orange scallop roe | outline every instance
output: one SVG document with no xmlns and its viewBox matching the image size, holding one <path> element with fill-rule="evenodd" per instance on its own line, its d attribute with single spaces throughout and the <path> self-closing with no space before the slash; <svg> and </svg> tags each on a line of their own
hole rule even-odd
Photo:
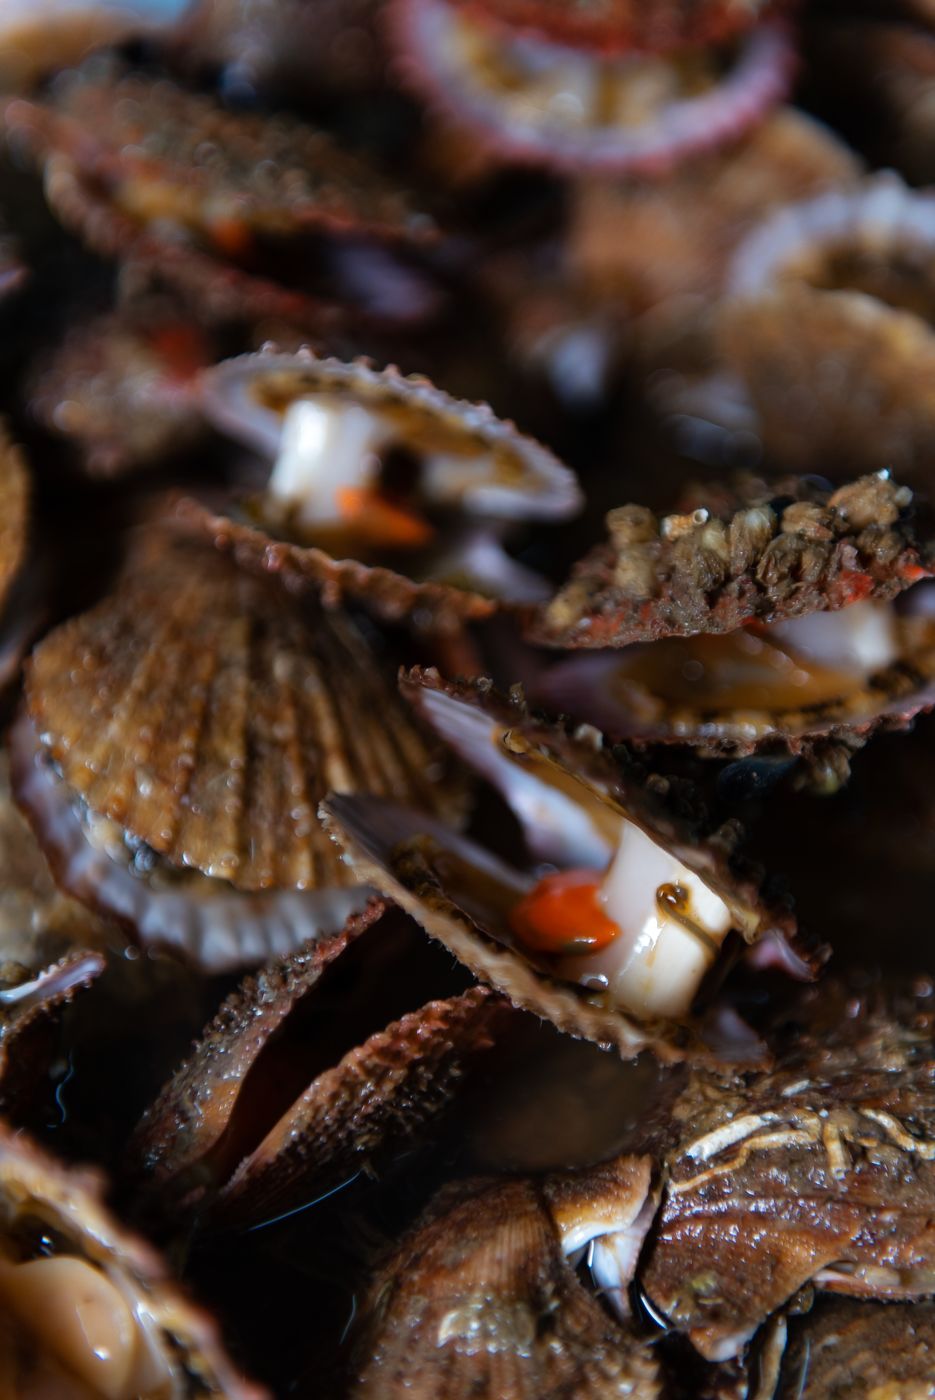
<svg viewBox="0 0 935 1400">
<path fill-rule="evenodd" d="M 432 526 L 416 514 L 390 501 L 375 491 L 364 488 L 346 487 L 335 492 L 338 505 L 348 522 L 370 542 L 390 547 L 419 548 L 429 543 L 434 533 Z"/>
<path fill-rule="evenodd" d="M 557 955 L 604 949 L 621 933 L 619 926 L 606 915 L 599 898 L 602 874 L 593 870 L 580 869 L 548 874 L 510 911 L 509 921 L 512 931 L 525 946 L 536 952 Z"/>
</svg>

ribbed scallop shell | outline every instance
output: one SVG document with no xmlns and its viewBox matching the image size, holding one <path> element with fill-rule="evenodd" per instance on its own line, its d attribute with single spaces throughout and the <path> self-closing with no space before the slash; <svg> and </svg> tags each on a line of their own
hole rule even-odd
<svg viewBox="0 0 935 1400">
<path fill-rule="evenodd" d="M 9 439 L 4 428 L 0 423 L 0 608 L 7 598 L 10 588 L 24 561 L 26 555 L 30 488 L 28 472 L 22 453 Z"/>
<path fill-rule="evenodd" d="M 541 1186 L 532 1180 L 460 1182 L 444 1190 L 377 1273 L 362 1303 L 348 1400 L 541 1400 L 546 1397 L 573 1397 L 577 1400 L 657 1400 L 664 1392 L 652 1348 L 613 1321 L 563 1257 L 560 1235 Z"/>
<path fill-rule="evenodd" d="M 430 935 L 445 944 L 476 976 L 503 992 L 514 1004 L 549 1020 L 561 1030 L 633 1056 L 648 1047 L 663 1061 L 734 1054 L 739 1047 L 719 1043 L 704 1025 L 641 1020 L 598 993 L 555 977 L 544 962 L 517 950 L 509 930 L 506 913 L 529 888 L 529 878 L 481 846 L 458 835 L 425 814 L 377 799 L 335 794 L 322 807 L 323 818 L 361 877 L 401 905 Z M 628 815 L 705 880 L 729 903 L 741 936 L 753 943 L 768 936 L 783 943 L 794 937 L 794 922 L 788 910 L 762 901 L 756 882 L 726 850 L 737 832 L 721 833 L 722 839 L 702 839 L 683 818 L 668 810 L 651 784 L 627 777 L 610 758 L 583 739 L 575 740 L 553 725 L 537 722 L 520 702 L 508 703 L 482 687 L 447 685 L 433 672 L 414 673 L 405 686 L 418 709 L 464 760 L 497 787 L 514 810 L 534 856 L 563 868 L 604 864 L 607 857 L 599 824 Z M 789 960 L 802 977 L 821 961 L 821 949 L 796 947 Z M 755 1058 L 758 1051 L 751 1038 L 739 1051 Z"/>
<path fill-rule="evenodd" d="M 770 1400 L 839 1400 L 928 1400 L 932 1393 L 932 1378 L 935 1371 L 935 1303 L 885 1304 L 837 1300 L 821 1302 L 803 1317 L 789 1320 L 789 1336 L 778 1386 Z"/>
<path fill-rule="evenodd" d="M 869 178 L 854 190 L 836 190 L 776 212 L 753 231 L 737 251 L 728 281 L 730 295 L 720 317 L 719 338 L 725 362 L 744 386 L 756 410 L 765 447 L 779 461 L 796 469 L 851 472 L 885 465 L 930 485 L 928 450 L 935 414 L 931 382 L 935 364 L 935 337 L 931 327 L 935 282 L 935 196 L 908 188 L 889 171 Z"/>
<path fill-rule="evenodd" d="M 46 746 L 69 784 L 94 813 L 106 816 L 170 861 L 228 881 L 240 890 L 309 889 L 352 883 L 351 876 L 321 832 L 315 814 L 318 800 L 332 789 L 404 793 L 434 808 L 450 811 L 459 798 L 384 679 L 361 637 L 347 619 L 304 613 L 273 585 L 241 574 L 216 552 L 192 542 L 162 538 L 132 564 L 118 589 L 93 610 L 59 627 L 36 650 L 28 667 L 28 708 Z"/>
<path fill-rule="evenodd" d="M 15 1259 L 32 1231 L 38 1257 L 43 1226 L 48 1230 L 54 1252 L 74 1256 L 102 1271 L 120 1291 L 145 1332 L 149 1345 L 167 1368 L 170 1378 L 158 1393 L 168 1400 L 202 1400 L 213 1395 L 228 1400 L 265 1400 L 265 1393 L 239 1375 L 225 1354 L 215 1324 L 171 1282 L 166 1265 L 152 1247 L 118 1223 L 104 1205 L 105 1180 L 95 1171 L 65 1166 L 45 1154 L 23 1134 L 0 1122 L 0 1237 L 13 1236 Z M 50 1241 L 43 1241 L 42 1253 L 47 1253 Z"/>
<path fill-rule="evenodd" d="M 171 1216 L 177 1210 L 209 1212 L 213 1222 L 231 1223 L 268 1218 L 302 1205 L 364 1168 L 381 1148 L 413 1139 L 447 1105 L 475 1055 L 492 1045 L 498 1028 L 512 1015 L 506 1003 L 484 988 L 417 1005 L 440 965 L 421 957 L 421 936 L 398 909 L 376 900 L 336 937 L 306 946 L 286 960 L 268 965 L 228 998 L 194 1050 L 147 1113 L 134 1138 L 132 1154 L 158 1212 Z M 376 1030 L 367 1030 L 386 1007 L 417 1007 Z M 346 967 L 349 947 L 360 940 L 352 966 Z M 282 1046 L 300 1017 L 298 1031 Z M 344 1048 L 358 1034 L 361 1042 Z"/>
<path fill-rule="evenodd" d="M 663 99 L 639 82 L 639 63 L 662 65 L 669 59 L 574 53 L 555 45 L 556 63 L 581 65 L 621 65 L 618 75 L 596 72 L 574 103 L 523 101 L 522 78 L 497 85 L 497 64 L 472 53 L 455 31 L 462 18 L 449 0 L 394 0 L 388 12 L 401 74 L 446 122 L 466 131 L 497 160 L 543 167 L 573 176 L 587 170 L 620 175 L 662 176 L 688 157 L 722 146 L 740 137 L 787 95 L 795 65 L 794 49 L 784 25 L 768 22 L 742 36 L 723 73 L 712 73 L 700 92 L 684 82 L 674 57 L 667 83 L 677 94 Z M 639 115 L 607 119 L 599 98 L 615 83 L 631 89 L 630 105 Z M 473 16 L 474 23 L 490 31 L 484 38 L 493 56 L 509 41 L 522 54 L 523 33 L 488 24 L 487 15 Z M 539 65 L 529 64 L 532 82 L 539 77 Z M 590 120 L 580 119 L 585 103 Z M 541 50 L 551 41 L 536 39 Z"/>
</svg>

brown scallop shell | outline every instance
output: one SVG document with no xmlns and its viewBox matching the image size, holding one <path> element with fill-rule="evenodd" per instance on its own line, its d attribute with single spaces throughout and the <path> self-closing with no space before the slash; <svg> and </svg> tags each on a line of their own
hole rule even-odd
<svg viewBox="0 0 935 1400">
<path fill-rule="evenodd" d="M 0 608 L 6 599 L 12 584 L 25 561 L 29 523 L 30 484 L 27 466 L 20 450 L 9 439 L 4 428 L 0 424 Z"/>
<path fill-rule="evenodd" d="M 472 520 L 512 521 L 565 518 L 579 509 L 582 497 L 573 473 L 540 444 L 520 433 L 512 423 L 498 419 L 487 405 L 457 401 L 418 375 L 403 376 L 393 367 L 378 371 L 367 361 L 344 362 L 319 358 L 306 351 L 291 356 L 270 351 L 226 361 L 204 376 L 203 399 L 207 414 L 221 429 L 274 457 L 282 415 L 293 401 L 318 392 L 346 394 L 411 415 L 416 428 L 423 424 L 457 432 L 484 454 L 496 453 L 504 479 L 492 478 L 490 466 L 483 462 L 472 478 L 461 471 L 436 483 L 428 506 Z M 402 572 L 396 554 L 392 567 L 354 558 L 335 558 L 323 548 L 283 536 L 283 523 L 264 521 L 261 495 L 239 504 L 234 499 L 220 512 L 193 498 L 182 498 L 174 509 L 177 523 L 208 536 L 219 549 L 231 552 L 239 565 L 254 571 L 277 573 L 291 588 L 318 588 L 328 606 L 337 606 L 344 598 L 360 600 L 380 616 L 393 621 L 411 617 L 439 629 L 458 630 L 463 622 L 490 616 L 498 606 L 497 598 L 432 577 L 433 567 L 444 563 L 448 551 L 443 540 L 437 552 L 415 557 L 412 577 Z"/>
<path fill-rule="evenodd" d="M 286 960 L 268 965 L 229 997 L 190 1056 L 147 1113 L 134 1138 L 132 1153 L 145 1180 L 144 1188 L 162 1212 L 207 1211 L 215 1223 L 244 1223 L 295 1210 L 368 1166 L 379 1150 L 416 1138 L 449 1101 L 473 1057 L 492 1044 L 498 1024 L 511 1014 L 505 1002 L 483 987 L 418 1007 L 418 1000 L 439 970 L 419 959 L 421 936 L 401 911 L 376 899 L 336 937 L 306 946 Z M 373 1031 L 374 1019 L 387 1014 L 387 1007 L 405 1014 Z"/>
<path fill-rule="evenodd" d="M 361 238 L 375 243 L 419 246 L 438 234 L 433 221 L 364 161 L 336 146 L 324 132 L 287 118 L 228 112 L 207 97 L 141 74 L 116 75 L 91 65 L 56 86 L 53 98 L 45 102 L 15 99 L 6 103 L 2 113 L 7 139 L 44 162 L 47 197 L 62 221 L 99 253 L 148 270 L 175 287 L 211 318 L 246 321 L 278 316 L 293 324 L 326 325 L 349 310 L 329 296 L 280 283 L 279 274 L 254 270 L 250 250 L 254 237 L 299 238 L 308 234 Z M 432 299 L 424 285 L 422 296 L 388 314 L 388 319 L 420 317 Z M 166 224 L 194 235 L 184 239 L 165 233 Z"/>
<path fill-rule="evenodd" d="M 164 537 L 132 562 L 117 590 L 90 612 L 62 625 L 41 643 L 28 664 L 28 710 L 66 781 L 94 812 L 111 819 L 174 864 L 189 866 L 248 891 L 348 883 L 348 874 L 316 827 L 315 804 L 330 789 L 405 792 L 443 812 L 459 808 L 461 795 L 443 781 L 430 749 L 383 682 L 362 638 L 348 619 L 303 612 L 267 582 L 242 575 L 217 553 L 194 542 Z"/>
<path fill-rule="evenodd" d="M 535 1397 L 575 1396 L 577 1400 L 605 1400 L 626 1395 L 635 1400 L 658 1400 L 664 1391 L 652 1348 L 612 1320 L 563 1256 L 561 1234 L 542 1186 L 533 1180 L 461 1181 L 443 1191 L 376 1274 L 363 1302 L 348 1394 L 354 1400 L 394 1400 L 398 1397 L 446 1400 L 531 1400 Z"/>
<path fill-rule="evenodd" d="M 935 1293 L 935 1106 L 932 1071 L 935 1034 L 930 981 L 887 988 L 864 977 L 807 991 L 798 1005 L 776 1014 L 771 1036 L 779 1059 L 774 1069 L 732 1077 L 693 1071 L 671 1118 L 676 1144 L 666 1157 L 667 1179 L 662 1206 L 641 1282 L 655 1309 L 674 1327 L 684 1331 L 707 1360 L 724 1360 L 736 1355 L 761 1323 L 806 1284 L 859 1297 L 900 1300 Z"/>
<path fill-rule="evenodd" d="M 213 359 L 211 340 L 174 302 L 146 298 L 70 328 L 51 354 L 36 368 L 26 389 L 31 412 L 46 428 L 75 444 L 82 468 L 92 477 L 114 478 L 150 466 L 192 446 L 205 431 L 195 392 L 196 371 Z"/>
<path fill-rule="evenodd" d="M 50 1232 L 59 1253 L 74 1255 L 103 1272 L 117 1286 L 144 1328 L 150 1345 L 169 1372 L 165 1393 L 171 1400 L 215 1396 L 230 1400 L 264 1400 L 266 1393 L 243 1378 L 226 1355 L 215 1324 L 172 1283 L 167 1266 L 152 1247 L 118 1223 L 104 1205 L 105 1179 L 92 1169 L 69 1167 L 49 1157 L 24 1134 L 0 1122 L 0 1235 L 15 1233 L 21 1250 L 26 1229 L 35 1231 L 37 1251 L 43 1227 Z"/>
<path fill-rule="evenodd" d="M 931 381 L 935 366 L 935 340 L 931 325 L 935 247 L 935 196 L 908 189 L 891 171 L 869 177 L 857 188 L 832 191 L 774 213 L 749 235 L 736 252 L 720 317 L 719 340 L 724 361 L 751 398 L 764 446 L 776 461 L 794 469 L 852 473 L 885 465 L 911 480 L 930 484 L 929 447 L 935 416 Z"/>
<path fill-rule="evenodd" d="M 514 1004 L 549 1020 L 561 1030 L 633 1056 L 649 1046 L 663 1062 L 687 1057 L 758 1053 L 749 1040 L 740 1047 L 706 1042 L 703 1023 L 641 1022 L 597 992 L 556 979 L 543 964 L 515 950 L 505 915 L 528 888 L 528 878 L 481 846 L 458 836 L 424 814 L 377 799 L 335 794 L 322 805 L 325 822 L 361 877 L 395 900 L 477 976 L 505 993 Z M 590 806 L 596 822 L 628 815 L 718 891 L 733 911 L 738 932 L 751 943 L 768 936 L 784 944 L 795 936 L 790 911 L 763 901 L 756 881 L 729 852 L 738 834 L 733 828 L 705 839 L 661 800 L 657 785 L 627 776 L 609 755 L 584 738 L 575 738 L 531 716 L 520 701 L 502 701 L 483 686 L 448 686 L 434 673 L 414 672 L 405 686 L 431 724 L 511 802 L 511 784 L 517 783 L 515 809 L 534 855 L 562 866 L 602 863 L 588 839 L 571 829 L 566 810 L 578 793 L 583 813 Z M 529 783 L 539 769 L 545 795 L 551 774 L 562 801 L 549 813 L 547 798 L 530 800 Z M 803 977 L 822 960 L 822 950 L 802 948 L 791 953 L 791 961 Z"/>
<path fill-rule="evenodd" d="M 588 0 L 571 6 L 564 0 L 453 0 L 466 9 L 472 9 L 511 28 L 526 30 L 577 46 L 597 48 L 603 52 L 635 50 L 654 53 L 697 44 L 718 43 L 757 24 L 772 6 L 772 0 L 667 0 L 642 3 L 638 0 Z"/>
<path fill-rule="evenodd" d="M 770 622 L 843 607 L 864 599 L 891 599 L 935 570 L 935 537 L 909 515 L 913 494 L 883 472 L 863 477 L 830 493 L 808 479 L 771 485 L 753 481 L 743 490 L 743 500 L 732 497 L 658 520 L 649 509 L 632 504 L 611 512 L 607 520 L 610 536 L 576 567 L 570 581 L 541 613 L 530 631 L 530 639 L 547 646 L 570 648 L 620 647 L 665 637 L 729 632 L 751 621 Z"/>
<path fill-rule="evenodd" d="M 789 1320 L 789 1336 L 778 1384 L 765 1400 L 826 1400 L 830 1397 L 848 1397 L 852 1400 L 926 1400 L 931 1395 L 935 1350 L 935 1303 L 917 1301 L 910 1304 L 884 1304 L 826 1299 L 802 1318 Z"/>
</svg>

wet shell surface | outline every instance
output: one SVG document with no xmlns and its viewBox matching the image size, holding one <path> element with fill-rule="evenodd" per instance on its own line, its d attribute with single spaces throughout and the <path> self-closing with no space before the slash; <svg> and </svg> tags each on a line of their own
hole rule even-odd
<svg viewBox="0 0 935 1400">
<path fill-rule="evenodd" d="M 208 416 L 222 430 L 277 461 L 265 492 L 227 505 L 223 513 L 198 500 L 182 499 L 175 510 L 177 521 L 210 537 L 218 548 L 231 551 L 240 566 L 277 574 L 294 587 L 318 588 L 329 606 L 355 598 L 389 621 L 411 616 L 447 629 L 496 610 L 498 592 L 523 605 L 530 601 L 530 577 L 504 553 L 495 533 L 476 534 L 486 521 L 559 520 L 576 512 L 582 500 L 574 475 L 543 447 L 495 416 L 487 406 L 456 401 L 422 377 L 302 354 L 292 356 L 266 352 L 225 362 L 203 377 L 203 403 Z M 316 416 L 315 434 L 331 432 L 330 422 L 364 421 L 363 440 L 335 444 L 334 453 L 352 478 L 372 460 L 380 472 L 394 456 L 404 455 L 415 478 L 404 499 L 420 529 L 414 543 L 372 541 L 356 532 L 353 523 L 317 526 L 302 519 L 306 504 L 321 487 L 318 450 L 293 465 L 283 444 L 289 415 L 307 410 Z M 278 488 L 285 460 L 292 480 Z"/>
<path fill-rule="evenodd" d="M 543 166 L 573 175 L 585 170 L 658 176 L 668 173 L 679 161 L 738 139 L 787 94 L 794 66 L 794 51 L 785 26 L 768 22 L 742 36 L 729 55 L 703 49 L 680 51 L 678 55 L 652 56 L 581 51 L 489 21 L 489 16 L 448 0 L 394 0 L 389 12 L 400 73 L 448 122 L 467 131 L 500 161 Z"/>
<path fill-rule="evenodd" d="M 791 1322 L 779 1383 L 767 1400 L 873 1400 L 928 1400 L 932 1392 L 932 1377 L 935 1370 L 935 1303 L 881 1304 L 831 1300 L 821 1303 L 805 1317 Z"/>
<path fill-rule="evenodd" d="M 30 490 L 28 471 L 24 458 L 18 447 L 11 442 L 4 427 L 0 423 L 0 608 L 6 600 L 11 586 L 26 557 Z"/>
<path fill-rule="evenodd" d="M 110 1400 L 184 1400 L 215 1395 L 230 1400 L 262 1400 L 264 1393 L 242 1378 L 224 1353 L 214 1324 L 170 1282 L 167 1268 L 151 1247 L 119 1225 L 103 1205 L 104 1182 L 95 1172 L 66 1167 L 47 1156 L 24 1135 L 0 1123 L 0 1287 L 5 1302 L 0 1339 L 0 1364 L 12 1395 L 32 1394 L 34 1385 L 55 1387 L 55 1394 L 106 1396 Z"/>
<path fill-rule="evenodd" d="M 376 1153 L 415 1139 L 450 1101 L 473 1058 L 492 1045 L 498 1028 L 511 1014 L 507 1004 L 483 987 L 418 1006 L 418 998 L 438 972 L 419 958 L 421 935 L 401 911 L 376 900 L 336 937 L 306 946 L 286 960 L 266 966 L 227 1000 L 195 1049 L 148 1112 L 136 1133 L 132 1152 L 146 1189 L 160 1213 L 197 1211 L 222 1224 L 256 1222 L 300 1207 L 371 1165 Z M 388 1025 L 381 1017 L 403 1009 L 412 1008 Z M 387 978 L 398 982 L 389 1003 Z"/>
<path fill-rule="evenodd" d="M 751 1037 L 736 1045 L 703 1042 L 704 1026 L 694 1017 L 672 1012 L 669 1018 L 623 1009 L 603 975 L 563 978 L 561 961 L 524 946 L 512 922 L 513 911 L 536 884 L 534 876 L 509 864 L 479 844 L 460 837 L 426 815 L 390 802 L 336 795 L 321 808 L 327 824 L 361 876 L 394 899 L 484 981 L 504 992 L 515 1004 L 553 1022 L 560 1029 L 632 1056 L 649 1046 L 665 1061 L 692 1055 L 757 1055 L 759 1047 Z M 668 808 L 653 784 L 628 777 L 613 760 L 585 739 L 573 739 L 556 727 L 535 721 L 520 702 L 504 702 L 484 688 L 449 686 L 433 672 L 413 674 L 404 686 L 415 706 L 464 759 L 501 791 L 522 825 L 531 854 L 562 871 L 582 867 L 604 872 L 625 832 L 635 828 L 725 901 L 724 912 L 743 942 L 771 936 L 785 945 L 795 933 L 790 911 L 761 901 L 756 882 L 729 853 L 738 833 L 732 828 L 704 841 L 687 819 Z M 666 1002 L 666 973 L 662 970 L 648 989 L 637 979 L 641 1007 Z M 801 976 L 809 976 L 809 958 L 821 955 L 804 947 L 789 957 Z"/>
<path fill-rule="evenodd" d="M 125 898 L 95 885 L 86 861 L 103 855 L 144 889 L 149 880 L 169 903 L 216 896 L 250 918 L 251 901 L 284 891 L 297 899 L 354 886 L 353 877 L 317 825 L 316 803 L 331 790 L 404 792 L 450 815 L 460 809 L 464 787 L 447 774 L 387 684 L 351 621 L 304 611 L 268 582 L 242 575 L 214 551 L 192 541 L 159 537 L 133 559 L 119 589 L 95 609 L 57 628 L 37 649 L 29 665 L 28 709 L 41 743 L 38 766 L 22 728 L 16 750 L 18 793 L 50 854 L 69 843 L 61 829 L 63 792 L 85 826 L 86 857 L 58 873 L 79 897 Z M 41 786 L 43 753 L 62 777 L 58 795 Z M 184 911 L 168 908 L 160 942 L 173 941 L 170 923 Z M 341 900 L 337 928 L 351 909 Z M 291 945 L 275 941 L 263 954 Z M 100 726 L 88 723 L 92 716 L 107 717 Z"/>
<path fill-rule="evenodd" d="M 546 1189 L 538 1182 L 519 1180 L 457 1182 L 433 1201 L 426 1214 L 377 1273 L 363 1304 L 357 1339 L 357 1367 L 348 1394 L 355 1400 L 437 1397 L 521 1400 L 544 1396 L 575 1396 L 582 1400 L 655 1399 L 664 1392 L 653 1350 L 613 1319 L 579 1279 L 565 1255 L 571 1251 Z"/>
<path fill-rule="evenodd" d="M 588 0 L 570 7 L 564 0 L 456 0 L 466 8 L 476 10 L 508 26 L 545 34 L 557 40 L 575 45 L 594 46 L 602 51 L 625 50 L 659 51 L 702 43 L 719 42 L 760 22 L 770 7 L 770 0 L 665 0 L 644 5 L 635 0 Z"/>
<path fill-rule="evenodd" d="M 667 1183 L 655 1238 L 641 1284 L 663 1319 L 688 1334 L 707 1360 L 724 1360 L 738 1354 L 762 1322 L 805 1284 L 861 1298 L 910 1299 L 935 1293 L 935 1236 L 932 1226 L 935 1181 L 932 1096 L 933 1022 L 929 982 L 912 987 L 827 984 L 777 1020 L 772 1037 L 779 1056 L 775 1069 L 728 1078 L 696 1072 L 674 1108 L 673 1125 L 679 1142 L 667 1159 Z"/>
<path fill-rule="evenodd" d="M 76 446 L 83 469 L 93 477 L 114 478 L 154 464 L 190 447 L 204 430 L 194 391 L 196 372 L 212 360 L 210 340 L 173 303 L 156 300 L 122 308 L 72 328 L 51 357 L 36 371 L 27 390 L 31 412 L 43 425 Z"/>
<path fill-rule="evenodd" d="M 426 280 L 402 268 L 379 281 L 385 259 L 378 244 L 420 247 L 437 235 L 434 223 L 363 161 L 338 147 L 327 134 L 289 119 L 228 112 L 211 100 L 162 80 L 117 75 L 92 65 L 57 85 L 51 102 L 9 100 L 2 113 L 7 140 L 43 161 L 47 196 L 58 216 L 98 253 L 153 270 L 215 319 L 243 320 L 271 316 L 310 324 L 339 315 L 355 301 L 354 281 L 361 278 L 367 314 L 392 321 L 421 318 L 437 301 Z M 342 248 L 341 240 L 361 241 L 373 250 L 368 264 L 359 247 Z M 345 273 L 346 299 L 332 296 Z"/>
<path fill-rule="evenodd" d="M 892 172 L 867 178 L 857 189 L 836 190 L 774 213 L 739 246 L 728 279 L 729 298 L 723 305 L 718 332 L 723 362 L 749 395 L 764 445 L 777 461 L 798 470 L 861 470 L 885 464 L 910 479 L 930 484 L 929 449 L 935 415 L 931 383 L 935 360 L 933 264 L 935 257 L 935 196 L 908 189 Z"/>
</svg>

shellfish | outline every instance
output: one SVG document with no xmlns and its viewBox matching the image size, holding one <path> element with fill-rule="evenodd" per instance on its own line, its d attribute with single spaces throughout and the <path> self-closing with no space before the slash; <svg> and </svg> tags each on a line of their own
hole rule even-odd
<svg viewBox="0 0 935 1400">
<path fill-rule="evenodd" d="M 794 51 L 784 26 L 767 21 L 722 48 L 698 44 L 662 54 L 628 50 L 625 27 L 617 34 L 622 43 L 583 48 L 526 26 L 492 19 L 485 5 L 460 4 L 455 0 L 392 0 L 390 12 L 400 74 L 454 125 L 467 128 L 497 159 L 538 164 L 572 174 L 585 170 L 660 175 L 692 154 L 718 147 L 741 135 L 783 98 L 791 79 Z M 559 6 L 539 6 L 541 13 L 556 15 Z"/>
<path fill-rule="evenodd" d="M 149 1245 L 120 1226 L 103 1205 L 103 1179 L 91 1171 L 65 1167 L 44 1154 L 23 1135 L 0 1123 L 0 1293 L 3 1317 L 0 1333 L 0 1376 L 9 1395 L 53 1394 L 91 1400 L 176 1400 L 214 1395 L 231 1400 L 263 1400 L 263 1393 L 240 1376 L 224 1352 L 213 1323 L 170 1282 L 166 1266 Z"/>
<path fill-rule="evenodd" d="M 338 147 L 326 133 L 291 119 L 228 112 L 203 96 L 140 74 L 100 74 L 93 65 L 59 80 L 49 100 L 8 100 L 2 115 L 7 141 L 31 152 L 44 164 L 46 195 L 59 217 L 98 252 L 149 271 L 178 290 L 209 319 L 246 322 L 277 316 L 292 325 L 320 328 L 351 312 L 391 322 L 418 320 L 434 309 L 439 296 L 427 277 L 403 258 L 403 249 L 415 253 L 438 237 L 434 220 L 360 158 Z"/>
<path fill-rule="evenodd" d="M 444 959 L 425 958 L 418 932 L 400 911 L 376 900 L 335 937 L 305 946 L 288 958 L 265 967 L 228 998 L 194 1050 L 146 1114 L 134 1138 L 133 1156 L 148 1198 L 162 1217 L 194 1212 L 222 1224 L 262 1221 L 299 1208 L 362 1170 L 374 1171 L 381 1154 L 413 1141 L 446 1106 L 473 1060 L 493 1044 L 497 1030 L 511 1013 L 505 1002 L 483 987 L 438 999 L 453 981 Z"/>
<path fill-rule="evenodd" d="M 189 0 L 160 0 L 156 6 L 152 0 L 5 0 L 0 21 L 0 85 L 4 88 L 25 88 L 49 72 L 78 62 L 94 49 L 119 43 L 131 37 L 156 34 L 184 9 Z"/>
<path fill-rule="evenodd" d="M 483 980 L 505 992 L 514 1003 L 552 1021 L 561 1029 L 633 1055 L 649 1045 L 663 1060 L 699 1052 L 700 1024 L 691 1014 L 702 987 L 722 977 L 736 943 L 791 939 L 795 924 L 788 910 L 768 903 L 732 851 L 738 832 L 731 827 L 704 839 L 690 821 L 660 796 L 660 784 L 630 775 L 594 744 L 536 720 L 519 701 L 501 701 L 484 686 L 448 686 L 433 672 L 414 672 L 403 688 L 423 715 L 466 761 L 502 792 L 524 830 L 530 853 L 548 866 L 521 870 L 417 811 L 371 798 L 335 794 L 321 808 L 329 827 L 361 875 L 393 898 Z M 756 1045 L 749 1041 L 719 1051 L 756 1056 Z M 808 977 L 807 954 L 790 952 L 790 963 Z"/>
<path fill-rule="evenodd" d="M 614 736 L 646 742 L 689 743 L 707 754 L 738 756 L 763 748 L 807 755 L 821 771 L 820 753 L 838 744 L 852 750 L 880 724 L 903 725 L 935 700 L 935 654 L 924 583 L 935 562 L 923 504 L 882 471 L 836 489 L 809 478 L 769 485 L 751 480 L 740 496 L 700 493 L 709 503 L 661 519 L 639 506 L 623 507 L 607 516 L 611 539 L 581 562 L 569 583 L 541 613 L 532 637 L 551 646 L 612 649 L 591 657 L 565 660 L 535 684 L 535 697 L 599 725 Z M 893 601 L 921 580 L 921 591 Z M 841 773 L 829 766 L 829 783 Z"/>
<path fill-rule="evenodd" d="M 201 531 L 247 567 L 279 573 L 295 587 L 317 587 L 331 606 L 345 597 L 359 600 L 383 617 L 395 620 L 413 613 L 441 629 L 495 610 L 498 592 L 527 604 L 535 582 L 498 547 L 495 535 L 477 533 L 489 521 L 559 520 L 578 510 L 581 497 L 574 476 L 550 452 L 481 405 L 470 405 L 449 397 L 424 378 L 300 353 L 293 356 L 269 352 L 225 362 L 203 377 L 206 413 L 222 428 L 276 460 L 264 490 L 223 515 L 196 501 L 180 501 L 175 518 Z"/>
<path fill-rule="evenodd" d="M 82 900 L 124 921 L 142 941 L 173 948 L 211 970 L 247 965 L 296 946 L 320 929 L 337 929 L 367 898 L 316 823 L 315 805 L 328 791 L 356 788 L 410 794 L 449 816 L 460 810 L 463 786 L 447 774 L 382 677 L 361 635 L 347 618 L 304 611 L 269 581 L 240 574 L 223 556 L 196 541 L 173 538 L 158 531 L 132 557 L 120 587 L 94 609 L 60 627 L 40 644 L 28 665 L 27 712 L 15 727 L 13 751 L 14 788 L 62 884 Z"/>
<path fill-rule="evenodd" d="M 774 1390 L 768 1392 L 761 1386 L 756 1395 L 764 1400 L 870 1400 L 874 1397 L 892 1396 L 901 1400 L 926 1400 L 932 1389 L 933 1357 L 935 1353 L 935 1302 L 884 1305 L 840 1300 L 828 1301 L 818 1305 L 813 1312 L 791 1323 L 780 1377 Z"/>
</svg>

